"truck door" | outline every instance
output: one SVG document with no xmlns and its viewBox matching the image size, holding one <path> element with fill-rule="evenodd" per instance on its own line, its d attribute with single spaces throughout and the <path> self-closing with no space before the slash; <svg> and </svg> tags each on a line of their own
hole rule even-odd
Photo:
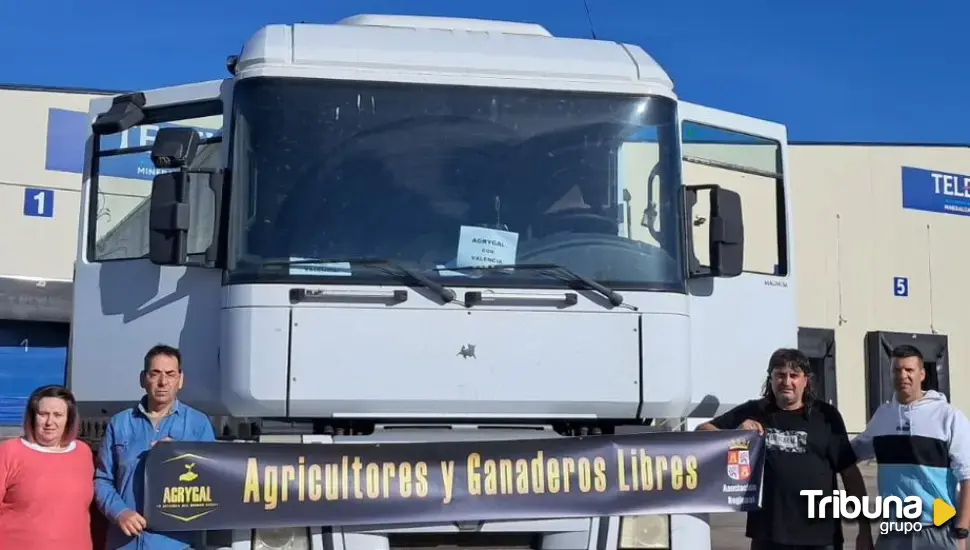
<svg viewBox="0 0 970 550">
<path fill-rule="evenodd" d="M 82 407 L 82 417 L 110 415 L 136 400 L 141 393 L 133 366 L 140 365 L 147 350 L 160 342 L 180 348 L 185 365 L 192 365 L 190 382 L 180 397 L 212 414 L 220 414 L 219 401 L 210 389 L 218 386 L 218 357 L 221 270 L 206 261 L 206 251 L 214 242 L 215 194 L 204 181 L 189 188 L 191 218 L 188 266 L 158 266 L 148 260 L 149 206 L 153 178 L 158 172 L 149 157 L 156 133 L 165 126 L 191 126 L 200 134 L 202 146 L 195 160 L 212 168 L 226 165 L 221 140 L 224 113 L 229 107 L 230 81 L 211 81 L 93 100 L 89 114 L 77 113 L 88 139 L 82 188 L 80 240 L 75 272 L 71 352 L 68 380 Z M 97 123 L 106 112 L 123 115 L 105 129 Z"/>
<path fill-rule="evenodd" d="M 739 276 L 728 278 L 697 277 L 689 280 L 691 338 L 692 417 L 712 417 L 759 395 L 766 378 L 769 355 L 779 347 L 797 348 L 797 329 L 793 259 L 790 250 L 792 224 L 787 177 L 787 133 L 782 125 L 681 101 L 679 114 L 681 129 L 684 185 L 715 184 L 739 194 L 742 205 L 744 236 L 743 272 Z M 689 208 L 688 221 L 694 252 L 692 268 L 707 266 L 710 208 L 707 195 L 699 191 L 697 204 Z"/>
</svg>

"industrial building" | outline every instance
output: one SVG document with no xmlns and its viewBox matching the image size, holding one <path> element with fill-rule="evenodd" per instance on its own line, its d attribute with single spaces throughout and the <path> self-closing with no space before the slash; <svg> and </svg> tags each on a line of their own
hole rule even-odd
<svg viewBox="0 0 970 550">
<path fill-rule="evenodd" d="M 0 91 L 0 117 L 8 123 L 7 130 L 0 138 L 0 205 L 5 226 L 0 238 L 0 337 L 0 425 L 20 424 L 25 396 L 38 385 L 49 383 L 63 383 L 67 356 L 74 258 L 76 254 L 81 176 L 83 165 L 88 104 L 93 97 L 110 93 L 106 91 L 36 88 L 1 86 Z"/>
<path fill-rule="evenodd" d="M 959 269 L 961 256 L 951 254 L 970 213 L 970 151 L 964 147 L 917 145 L 793 144 L 785 178 L 790 182 L 794 209 L 793 229 L 800 331 L 799 344 L 817 363 L 818 391 L 842 410 L 850 431 L 860 431 L 874 408 L 889 395 L 887 349 L 904 342 L 915 343 L 928 357 L 933 386 L 948 394 L 953 404 L 970 413 L 970 394 L 964 391 L 970 370 L 951 368 L 970 357 L 970 315 L 961 312 L 964 304 L 952 298 L 962 282 Z M 1 139 L 4 162 L 0 163 L 0 201 L 5 229 L 0 236 L 0 414 L 0 424 L 19 424 L 24 398 L 37 384 L 63 382 L 69 336 L 70 292 L 79 223 L 79 200 L 89 100 L 113 93 L 105 91 L 0 87 L 0 110 L 10 129 Z M 111 231 L 121 225 L 147 227 L 142 206 L 150 191 L 154 170 L 144 159 L 119 157 L 103 167 L 96 222 L 99 259 L 140 257 L 145 243 L 134 241 L 131 233 L 114 238 Z M 774 274 L 778 242 L 761 242 L 777 234 L 774 215 L 774 186 L 749 175 L 731 182 L 707 180 L 716 174 L 686 171 L 687 183 L 719 183 L 740 191 L 745 207 L 745 226 L 760 239 L 747 247 L 745 263 L 755 272 Z M 774 150 L 768 143 L 750 154 L 753 163 L 774 163 Z M 150 143 L 151 136 L 137 130 L 119 139 Z M 192 122 L 195 127 L 218 129 L 222 117 Z"/>
</svg>

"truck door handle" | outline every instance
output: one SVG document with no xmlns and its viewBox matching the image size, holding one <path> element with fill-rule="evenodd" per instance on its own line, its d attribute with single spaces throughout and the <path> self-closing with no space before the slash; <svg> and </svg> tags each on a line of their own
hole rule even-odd
<svg viewBox="0 0 970 550">
<path fill-rule="evenodd" d="M 566 306 L 572 306 L 578 304 L 578 295 L 572 292 L 556 293 L 512 292 L 495 292 L 467 291 L 465 295 L 464 302 L 466 307 L 489 304 L 525 305 L 546 304 L 550 303 Z"/>
<path fill-rule="evenodd" d="M 327 302 L 334 303 L 358 303 L 362 302 L 396 304 L 408 301 L 408 291 L 403 289 L 384 291 L 375 291 L 332 289 L 310 289 L 292 288 L 289 293 L 291 303 L 323 303 Z"/>
</svg>

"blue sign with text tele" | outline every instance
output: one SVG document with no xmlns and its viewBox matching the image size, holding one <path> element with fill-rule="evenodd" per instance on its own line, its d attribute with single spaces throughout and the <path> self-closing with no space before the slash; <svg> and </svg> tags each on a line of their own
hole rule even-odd
<svg viewBox="0 0 970 550">
<path fill-rule="evenodd" d="M 46 146 L 46 170 L 81 174 L 83 171 L 86 142 L 90 129 L 90 120 L 87 113 L 83 112 L 53 108 L 49 109 Z M 159 172 L 151 162 L 149 151 L 101 158 L 99 169 L 100 175 L 120 178 L 150 180 Z M 100 150 L 119 149 L 152 145 L 159 129 L 179 125 L 164 123 L 162 124 L 138 126 L 121 133 L 101 137 Z M 211 129 L 194 127 L 203 139 L 212 137 L 220 133 Z"/>
<path fill-rule="evenodd" d="M 902 190 L 903 208 L 917 210 L 966 216 L 970 216 L 970 175 L 964 175 L 902 166 Z"/>
</svg>

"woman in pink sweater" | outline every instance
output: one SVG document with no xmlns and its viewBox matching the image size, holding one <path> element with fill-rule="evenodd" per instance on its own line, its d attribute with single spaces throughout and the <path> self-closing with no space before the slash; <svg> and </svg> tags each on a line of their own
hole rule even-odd
<svg viewBox="0 0 970 550">
<path fill-rule="evenodd" d="M 90 507 L 93 497 L 93 455 L 88 445 L 75 439 L 79 420 L 75 398 L 68 389 L 58 386 L 48 386 L 37 389 L 29 398 L 24 419 L 23 438 L 10 439 L 0 443 L 0 549 L 5 550 L 92 550 L 90 523 Z"/>
</svg>

